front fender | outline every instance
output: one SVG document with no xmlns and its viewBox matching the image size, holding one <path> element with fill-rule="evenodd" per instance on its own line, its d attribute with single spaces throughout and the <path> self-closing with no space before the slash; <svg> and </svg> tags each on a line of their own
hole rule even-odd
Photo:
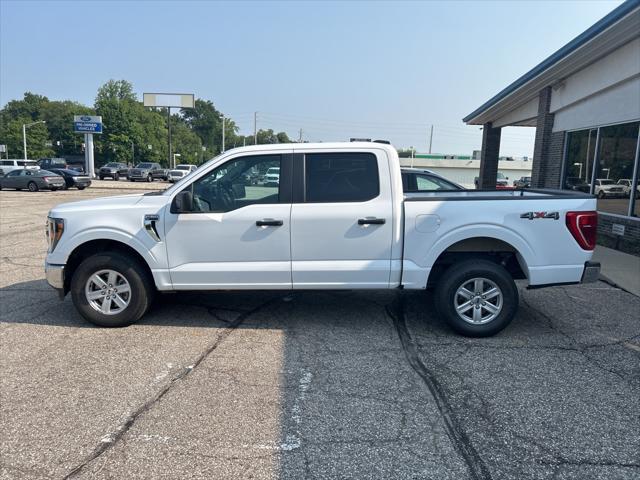
<svg viewBox="0 0 640 480">
<path fill-rule="evenodd" d="M 156 242 L 148 236 L 144 230 L 140 229 L 135 236 L 125 231 L 109 227 L 99 227 L 85 230 L 77 232 L 70 237 L 59 243 L 54 251 L 47 256 L 47 263 L 61 265 L 66 264 L 69 257 L 74 250 L 85 243 L 95 240 L 110 240 L 122 243 L 134 249 L 146 262 L 152 270 L 166 268 L 166 258 L 163 258 L 162 253 L 165 249 L 157 248 L 164 242 Z"/>
</svg>

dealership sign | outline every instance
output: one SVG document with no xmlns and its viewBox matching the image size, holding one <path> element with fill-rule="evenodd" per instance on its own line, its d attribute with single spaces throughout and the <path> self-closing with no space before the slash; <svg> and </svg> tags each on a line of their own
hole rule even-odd
<svg viewBox="0 0 640 480">
<path fill-rule="evenodd" d="M 74 133 L 90 133 L 101 134 L 103 125 L 102 124 L 102 116 L 76 115 L 74 118 Z"/>
</svg>

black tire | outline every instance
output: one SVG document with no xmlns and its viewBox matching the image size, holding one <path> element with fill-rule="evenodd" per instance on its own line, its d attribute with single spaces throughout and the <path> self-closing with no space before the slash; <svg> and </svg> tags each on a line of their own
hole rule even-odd
<svg viewBox="0 0 640 480">
<path fill-rule="evenodd" d="M 53 193 L 53 191 L 57 191 L 58 189 L 59 188 L 51 187 L 50 189 Z"/>
<path fill-rule="evenodd" d="M 131 324 L 140 319 L 151 305 L 155 291 L 152 279 L 138 261 L 117 252 L 104 252 L 86 258 L 76 269 L 71 280 L 70 290 L 73 302 L 76 308 L 85 319 L 98 326 L 105 327 L 123 327 Z M 108 315 L 97 311 L 90 305 L 85 294 L 85 287 L 90 277 L 95 273 L 105 269 L 116 271 L 128 280 L 131 290 L 129 304 L 122 312 L 112 315 Z"/>
<path fill-rule="evenodd" d="M 435 304 L 438 312 L 457 333 L 472 337 L 484 337 L 493 335 L 504 329 L 512 320 L 518 310 L 519 296 L 518 291 L 512 277 L 503 266 L 486 260 L 478 259 L 464 261 L 453 265 L 446 270 L 438 281 L 435 292 Z M 494 319 L 482 324 L 473 324 L 461 318 L 455 308 L 456 292 L 466 282 L 476 278 L 486 279 L 496 284 L 502 294 L 502 307 L 499 313 Z"/>
<path fill-rule="evenodd" d="M 39 190 L 38 186 L 35 182 L 31 181 L 32 182 L 29 182 L 27 186 L 29 191 L 32 192 L 36 192 Z"/>
<path fill-rule="evenodd" d="M 136 180 L 132 178 L 129 178 L 130 183 L 131 182 L 134 182 Z"/>
<path fill-rule="evenodd" d="M 152 182 L 153 180 L 153 178 L 151 174 L 150 173 L 147 177 L 147 182 Z"/>
<path fill-rule="evenodd" d="M 115 173 L 113 177 L 114 182 L 115 181 L 119 181 L 119 174 L 117 173 Z"/>
<path fill-rule="evenodd" d="M 101 180 L 104 180 L 104 176 L 100 175 L 102 176 L 99 176 L 100 181 Z"/>
<path fill-rule="evenodd" d="M 82 186 L 78 186 L 77 189 L 79 190 L 83 190 L 87 187 Z"/>
</svg>

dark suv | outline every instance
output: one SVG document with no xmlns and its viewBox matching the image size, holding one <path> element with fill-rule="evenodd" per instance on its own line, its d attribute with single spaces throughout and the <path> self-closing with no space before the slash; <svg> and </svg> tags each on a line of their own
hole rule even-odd
<svg viewBox="0 0 640 480">
<path fill-rule="evenodd" d="M 98 173 L 100 180 L 102 180 L 106 177 L 110 177 L 117 181 L 121 177 L 127 178 L 129 174 L 129 168 L 126 164 L 117 162 L 111 162 L 101 167 Z"/>
<path fill-rule="evenodd" d="M 49 170 L 53 168 L 64 169 L 68 167 L 66 160 L 63 158 L 44 158 L 38 161 L 38 166 L 43 170 Z"/>
<path fill-rule="evenodd" d="M 168 180 L 168 170 L 164 169 L 158 163 L 144 162 L 137 165 L 129 170 L 129 180 L 132 181 L 141 180 L 150 182 L 156 179 Z"/>
</svg>

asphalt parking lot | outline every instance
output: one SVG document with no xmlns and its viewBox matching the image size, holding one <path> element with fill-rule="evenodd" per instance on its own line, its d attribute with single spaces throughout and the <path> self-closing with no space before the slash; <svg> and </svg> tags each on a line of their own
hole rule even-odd
<svg viewBox="0 0 640 480">
<path fill-rule="evenodd" d="M 46 248 L 44 221 L 49 207 L 62 202 L 133 191 L 128 187 L 42 193 L 0 191 L 0 474 L 2 478 L 246 478 L 468 479 L 640 479 L 640 299 L 604 283 L 521 291 L 521 310 L 510 327 L 491 339 L 468 339 L 454 335 L 434 314 L 430 295 L 422 292 L 225 292 L 163 295 L 140 323 L 123 329 L 97 329 L 78 316 L 68 296 L 62 303 L 44 281 L 43 265 Z"/>
</svg>

